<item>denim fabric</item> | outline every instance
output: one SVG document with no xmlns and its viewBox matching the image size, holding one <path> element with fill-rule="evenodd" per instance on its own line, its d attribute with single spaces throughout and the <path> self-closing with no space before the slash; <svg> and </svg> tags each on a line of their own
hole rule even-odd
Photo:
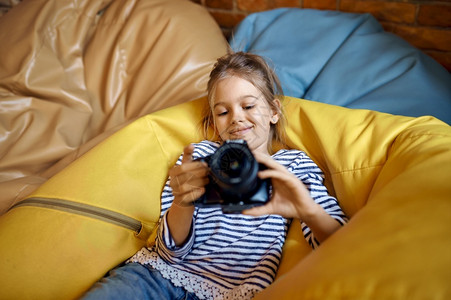
<svg viewBox="0 0 451 300">
<path fill-rule="evenodd" d="M 116 299 L 120 300 L 129 299 L 175 299 L 198 300 L 195 294 L 187 292 L 181 287 L 176 287 L 168 280 L 162 277 L 158 271 L 137 263 L 130 263 L 110 271 L 108 275 L 93 285 L 91 289 L 80 299 L 89 300 Z"/>
</svg>

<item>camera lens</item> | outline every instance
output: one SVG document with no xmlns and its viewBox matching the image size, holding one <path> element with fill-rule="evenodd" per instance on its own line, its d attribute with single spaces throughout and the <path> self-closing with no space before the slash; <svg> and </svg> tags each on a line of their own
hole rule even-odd
<svg viewBox="0 0 451 300">
<path fill-rule="evenodd" d="M 223 153 L 222 157 L 219 157 L 218 159 L 220 163 L 220 172 L 223 177 L 227 177 L 231 179 L 234 178 L 240 178 L 242 173 L 246 172 L 249 164 L 247 160 L 244 152 L 238 149 L 231 149 L 231 150 Z"/>
<path fill-rule="evenodd" d="M 245 198 L 254 193 L 257 186 L 258 176 L 257 178 L 258 168 L 259 170 L 258 163 L 253 156 L 246 144 L 237 142 L 231 142 L 225 144 L 217 150 L 217 152 L 213 155 L 210 166 L 214 181 L 221 190 L 221 194 L 225 197 L 237 200 Z"/>
</svg>

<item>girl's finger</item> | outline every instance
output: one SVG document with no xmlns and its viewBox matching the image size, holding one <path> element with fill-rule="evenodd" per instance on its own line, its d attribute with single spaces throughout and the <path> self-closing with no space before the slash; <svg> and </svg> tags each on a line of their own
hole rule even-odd
<svg viewBox="0 0 451 300">
<path fill-rule="evenodd" d="M 267 155 L 260 153 L 254 153 L 254 156 L 257 161 L 258 162 L 263 164 L 269 169 L 282 170 L 286 170 L 286 168 L 280 164 L 271 157 L 268 155 Z"/>
<path fill-rule="evenodd" d="M 173 193 L 178 195 L 188 193 L 194 190 L 202 189 L 208 182 L 208 178 L 197 178 L 190 181 L 187 181 L 182 183 L 178 183 L 174 184 L 173 191 Z"/>
<path fill-rule="evenodd" d="M 184 148 L 184 149 L 182 161 L 182 164 L 188 162 L 192 161 L 192 157 L 194 150 L 194 145 L 192 144 L 189 145 Z"/>
<path fill-rule="evenodd" d="M 201 188 L 195 189 L 183 194 L 176 195 L 177 197 L 175 198 L 173 203 L 182 206 L 191 206 L 193 202 L 202 196 L 205 192 L 205 188 Z"/>
<path fill-rule="evenodd" d="M 267 204 L 266 204 L 262 206 L 257 206 L 249 209 L 243 210 L 241 213 L 245 215 L 255 216 L 259 216 L 268 214 L 272 214 L 273 212 L 269 205 Z"/>
<path fill-rule="evenodd" d="M 266 169 L 268 170 L 263 170 L 258 172 L 258 177 L 261 179 L 269 179 L 267 178 L 275 179 L 279 179 L 284 180 L 282 179 L 286 178 L 286 174 L 283 173 L 277 170 L 276 170 Z"/>
<path fill-rule="evenodd" d="M 181 165 L 176 165 L 172 167 L 169 171 L 169 176 L 172 178 L 182 175 L 186 174 L 198 176 L 202 177 L 207 175 L 208 173 L 208 167 L 206 163 L 198 161 L 194 161 L 189 163 L 187 162 Z"/>
</svg>

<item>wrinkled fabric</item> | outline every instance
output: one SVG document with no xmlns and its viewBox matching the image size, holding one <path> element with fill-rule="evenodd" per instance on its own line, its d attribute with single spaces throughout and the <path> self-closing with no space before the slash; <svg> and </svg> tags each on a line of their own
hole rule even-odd
<svg viewBox="0 0 451 300">
<path fill-rule="evenodd" d="M 226 53 L 227 44 L 218 26 L 204 8 L 189 1 L 179 0 L 126 1 L 98 0 L 37 0 L 20 3 L 0 18 L 0 116 L 0 214 L 32 191 L 52 175 L 89 149 L 132 120 L 149 113 L 205 95 L 208 76 L 215 59 Z"/>
<path fill-rule="evenodd" d="M 451 74 L 434 60 L 399 37 L 385 31 L 375 18 L 368 14 L 346 13 L 341 12 L 291 8 L 282 8 L 253 14 L 243 20 L 236 29 L 230 42 L 233 49 L 257 53 L 267 58 L 274 66 L 286 95 L 350 108 L 369 109 L 393 114 L 416 117 L 426 115 L 431 115 L 451 125 Z"/>
</svg>

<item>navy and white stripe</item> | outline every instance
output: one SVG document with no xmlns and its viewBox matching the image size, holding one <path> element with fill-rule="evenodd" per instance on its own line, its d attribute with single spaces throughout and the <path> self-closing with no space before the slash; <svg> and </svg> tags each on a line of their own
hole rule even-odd
<svg viewBox="0 0 451 300">
<path fill-rule="evenodd" d="M 268 215 L 256 217 L 234 214 L 223 214 L 220 208 L 195 208 L 189 239 L 182 247 L 176 247 L 167 227 L 166 214 L 172 203 L 173 197 L 171 188 L 168 181 L 163 189 L 162 200 L 161 221 L 155 247 L 151 249 L 144 249 L 137 253 L 130 261 L 149 264 L 160 271 L 164 277 L 168 278 L 176 285 L 182 285 L 189 291 L 194 292 L 201 298 L 252 298 L 254 294 L 271 284 L 275 277 L 280 260 L 289 222 L 290 221 L 278 215 Z M 336 199 L 328 194 L 327 190 L 323 184 L 323 173 L 318 167 L 304 152 L 296 150 L 281 150 L 272 156 L 278 162 L 284 166 L 304 183 L 310 192 L 313 199 L 341 224 L 346 223 L 346 217 L 340 208 Z M 215 152 L 219 145 L 208 141 L 204 141 L 195 145 L 193 159 L 207 156 Z M 317 247 L 318 243 L 306 223 L 301 223 L 304 236 L 313 248 Z M 176 164 L 181 164 L 181 156 Z"/>
</svg>

